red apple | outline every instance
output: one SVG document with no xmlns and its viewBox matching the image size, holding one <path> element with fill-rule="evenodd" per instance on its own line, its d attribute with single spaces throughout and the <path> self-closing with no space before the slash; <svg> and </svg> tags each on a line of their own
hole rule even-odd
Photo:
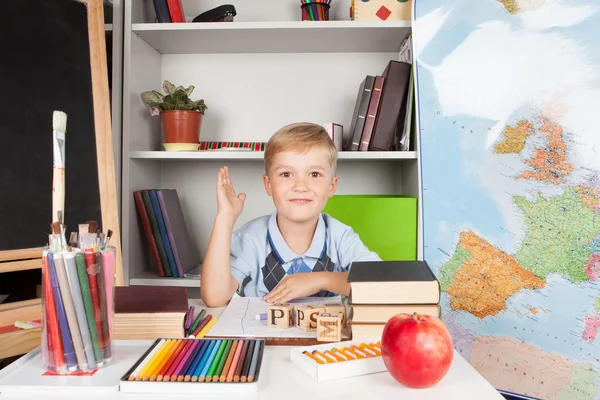
<svg viewBox="0 0 600 400">
<path fill-rule="evenodd" d="M 432 386 L 441 380 L 447 373 L 451 365 L 453 357 L 453 345 L 451 337 L 446 327 L 438 317 L 415 314 L 397 314 L 387 322 L 382 333 L 381 348 L 383 360 L 387 369 L 396 380 L 407 387 L 416 388 L 424 388 Z"/>
</svg>

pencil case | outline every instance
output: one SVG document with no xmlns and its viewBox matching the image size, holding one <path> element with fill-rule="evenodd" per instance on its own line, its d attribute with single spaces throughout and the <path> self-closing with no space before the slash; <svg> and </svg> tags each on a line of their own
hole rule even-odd
<svg viewBox="0 0 600 400">
<path fill-rule="evenodd" d="M 48 371 L 63 375 L 94 371 L 110 363 L 114 355 L 112 320 L 114 313 L 114 270 L 116 250 L 113 246 L 102 250 L 81 250 L 54 252 L 44 249 L 42 260 L 42 326 L 41 355 L 44 368 Z"/>
<path fill-rule="evenodd" d="M 311 346 L 294 347 L 290 351 L 290 360 L 294 365 L 316 381 L 324 381 L 383 372 L 387 371 L 381 355 L 380 346 L 380 338 L 366 338 L 361 340 L 347 341 Z"/>
<path fill-rule="evenodd" d="M 265 344 L 264 339 L 244 338 L 204 338 L 200 339 L 186 338 L 159 338 L 151 346 L 120 379 L 119 387 L 121 392 L 132 393 L 197 394 L 244 394 L 258 391 L 259 380 Z"/>
</svg>

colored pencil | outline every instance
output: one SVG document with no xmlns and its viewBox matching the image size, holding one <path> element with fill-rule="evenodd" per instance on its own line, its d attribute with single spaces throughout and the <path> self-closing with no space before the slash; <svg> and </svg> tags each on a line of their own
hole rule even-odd
<svg viewBox="0 0 600 400">
<path fill-rule="evenodd" d="M 102 349 L 105 361 L 110 361 L 112 357 L 111 340 L 109 331 L 107 301 L 105 284 L 104 263 L 101 251 L 97 251 L 95 254 L 96 268 L 97 266 L 96 274 L 98 293 L 100 316 L 100 324 L 102 333 L 103 343 Z"/>
<path fill-rule="evenodd" d="M 149 362 L 145 368 L 140 374 L 140 375 L 136 380 L 148 381 L 150 373 L 153 371 L 158 363 L 169 348 L 173 341 L 173 340 L 169 339 L 164 343 L 160 349 Z"/>
<path fill-rule="evenodd" d="M 189 342 L 189 341 L 185 340 L 181 340 L 178 344 L 176 344 L 174 349 L 166 362 L 157 374 L 156 381 L 162 381 L 164 375 L 168 375 L 170 377 L 170 370 L 173 366 L 173 365 L 179 357 L 181 353 Z"/>
<path fill-rule="evenodd" d="M 201 323 L 197 325 L 197 327 L 193 330 L 192 331 L 191 335 L 195 337 L 197 336 L 204 327 L 213 317 L 211 314 L 208 314 L 202 321 Z"/>
<path fill-rule="evenodd" d="M 65 314 L 67 319 L 69 331 L 73 345 L 77 362 L 77 364 L 82 371 L 88 371 L 88 365 L 86 359 L 82 340 L 70 287 L 69 286 L 65 265 L 62 253 L 55 253 L 53 256 L 60 292 L 65 310 Z"/>
<path fill-rule="evenodd" d="M 194 370 L 190 373 L 191 377 L 191 381 L 196 382 L 200 373 L 204 367 L 214 348 L 216 347 L 217 343 L 216 341 L 208 341 L 209 344 L 206 349 L 203 353 L 201 360 L 196 364 Z"/>
<path fill-rule="evenodd" d="M 241 372 L 240 379 L 241 382 L 246 382 L 249 371 L 256 342 L 257 341 L 250 341 L 249 346 L 247 351 L 247 355 L 245 359 L 244 365 Z"/>
<path fill-rule="evenodd" d="M 191 326 L 188 330 L 188 334 L 192 334 L 201 322 L 206 314 L 206 309 L 203 309 L 198 315 L 194 321 Z"/>
<path fill-rule="evenodd" d="M 58 319 L 60 336 L 62 339 L 63 349 L 68 371 L 74 372 L 77 368 L 77 363 L 74 352 L 74 349 L 70 333 L 65 310 L 61 295 L 53 258 L 53 254 L 49 253 L 47 258 L 53 293 Z"/>
<path fill-rule="evenodd" d="M 212 381 L 212 378 L 220 362 L 223 355 L 225 349 L 230 341 L 228 340 L 223 340 L 220 346 L 212 363 L 211 364 L 205 377 L 205 380 L 208 382 Z"/>
<path fill-rule="evenodd" d="M 334 357 L 336 361 L 341 362 L 347 361 L 347 360 L 338 354 L 333 352 L 329 350 L 325 350 L 327 351 L 322 352 L 326 355 Z"/>
<path fill-rule="evenodd" d="M 113 332 L 113 320 L 112 322 L 113 314 L 112 309 L 114 294 L 114 290 L 115 272 L 114 274 L 115 265 L 116 247 L 105 247 L 104 251 L 102 251 L 104 275 L 104 281 L 106 293 L 106 303 L 108 306 L 108 319 L 109 333 Z M 112 339 L 110 351 L 112 352 Z M 107 237 L 106 241 L 110 240 Z M 109 232 L 110 235 L 110 229 Z"/>
<path fill-rule="evenodd" d="M 183 369 L 194 352 L 199 345 L 199 341 L 190 340 L 190 345 L 176 367 L 171 374 L 170 379 L 172 382 L 176 381 Z M 165 378 L 162 379 L 165 380 Z M 182 379 L 183 381 L 183 376 Z"/>
<path fill-rule="evenodd" d="M 248 373 L 248 379 L 247 377 L 248 382 L 253 382 L 256 376 L 257 369 L 258 365 L 258 359 L 261 347 L 263 342 L 256 342 L 253 355 L 252 356 L 252 361 L 249 372 Z"/>
<path fill-rule="evenodd" d="M 160 360 L 150 374 L 149 381 L 155 381 L 158 375 L 158 374 L 169 360 L 172 355 L 181 343 L 181 339 L 176 339 L 178 340 L 173 340 L 170 346 L 166 352 L 162 356 Z"/>
<path fill-rule="evenodd" d="M 237 349 L 229 371 L 227 375 L 226 382 L 232 382 L 234 378 L 235 372 L 237 368 L 237 364 L 239 363 L 240 356 L 242 352 L 245 343 L 246 343 L 245 339 L 238 342 L 238 344 Z"/>
<path fill-rule="evenodd" d="M 321 359 L 322 358 L 317 357 L 308 351 L 305 351 L 302 353 L 309 357 L 313 360 L 319 364 L 326 364 L 326 362 Z"/>
<path fill-rule="evenodd" d="M 215 324 L 217 321 L 217 319 L 213 317 L 195 337 L 198 338 L 203 338 L 210 330 Z"/>
<path fill-rule="evenodd" d="M 48 251 L 44 249 L 43 258 L 43 272 L 42 276 L 44 284 L 44 306 L 46 318 L 46 336 L 48 352 L 48 365 L 54 368 L 58 373 L 63 374 L 67 372 L 66 368 L 62 343 L 60 337 L 58 318 L 51 281 L 51 277 L 48 265 L 48 257 L 52 257 Z"/>
<path fill-rule="evenodd" d="M 183 373 L 181 374 L 186 376 L 182 379 L 186 382 L 192 381 L 192 376 L 196 370 L 198 366 L 202 361 L 210 346 L 210 342 L 205 340 L 199 348 L 199 351 L 194 355 L 194 359 L 192 363 L 185 369 L 185 374 Z M 176 380 L 179 381 L 179 379 Z"/>
<path fill-rule="evenodd" d="M 138 364 L 138 365 L 130 375 L 128 378 L 129 381 L 135 380 L 136 377 L 140 375 L 140 373 L 147 364 L 150 359 L 157 353 L 164 343 L 166 339 L 161 339 L 158 343 L 146 356 L 143 361 Z"/>
<path fill-rule="evenodd" d="M 212 346 L 210 349 L 210 353 L 208 353 L 207 357 L 203 359 L 203 360 L 194 373 L 194 376 L 192 377 L 192 381 L 195 382 L 199 380 L 202 375 L 202 381 L 214 359 L 221 344 L 222 340 L 218 340 L 216 341 L 211 341 Z"/>
<path fill-rule="evenodd" d="M 219 381 L 221 374 L 233 344 L 233 340 L 228 340 L 225 348 L 220 358 L 220 359 L 219 363 L 216 369 L 212 375 L 212 381 L 215 382 Z"/>
<path fill-rule="evenodd" d="M 100 350 L 103 354 L 104 344 L 104 339 L 102 335 L 102 329 L 100 317 L 100 306 L 99 302 L 97 280 L 96 271 L 95 256 L 93 250 L 87 250 L 84 252 L 84 256 L 89 282 L 90 292 L 91 296 L 95 320 L 95 324 L 98 336 L 98 341 L 100 348 Z"/>
<path fill-rule="evenodd" d="M 244 345 L 243 343 L 242 351 L 235 370 L 233 382 L 239 382 L 241 371 L 243 367 L 247 353 L 249 342 L 248 340 L 244 340 Z"/>
<path fill-rule="evenodd" d="M 187 330 L 189 330 L 193 321 L 194 305 L 190 306 L 188 312 L 186 316 L 184 327 Z"/>
<path fill-rule="evenodd" d="M 76 253 L 75 258 L 77 266 L 77 270 L 83 301 L 87 322 L 91 337 L 94 355 L 97 367 L 102 367 L 104 358 L 101 351 L 95 319 L 92 300 L 89 285 L 89 280 L 83 254 L 81 253 Z"/>
<path fill-rule="evenodd" d="M 232 364 L 232 363 L 238 344 L 241 341 L 235 340 L 232 345 L 228 356 L 225 364 L 222 370 L 219 380 L 219 382 L 225 382 L 226 378 L 227 378 L 227 374 Z"/>
</svg>

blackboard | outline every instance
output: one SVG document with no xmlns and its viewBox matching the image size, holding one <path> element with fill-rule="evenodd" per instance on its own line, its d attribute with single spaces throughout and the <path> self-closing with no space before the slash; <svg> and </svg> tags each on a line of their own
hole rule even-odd
<svg viewBox="0 0 600 400">
<path fill-rule="evenodd" d="M 40 248 L 47 244 L 52 221 L 52 185 L 53 157 L 52 136 L 53 110 L 60 110 L 67 114 L 65 169 L 65 207 L 64 220 L 67 232 L 76 231 L 79 224 L 89 220 L 98 221 L 100 229 L 105 232 L 110 228 L 114 233 L 110 244 L 118 246 L 120 260 L 120 237 L 119 233 L 111 131 L 102 0 L 19 0 L 3 2 L 0 18 L 0 30 L 3 39 L 0 43 L 0 81 L 1 85 L 0 108 L 0 135 L 2 154 L 0 165 L 0 251 L 0 261 L 10 260 L 8 251 Z M 119 259 L 117 271 L 121 272 Z"/>
</svg>

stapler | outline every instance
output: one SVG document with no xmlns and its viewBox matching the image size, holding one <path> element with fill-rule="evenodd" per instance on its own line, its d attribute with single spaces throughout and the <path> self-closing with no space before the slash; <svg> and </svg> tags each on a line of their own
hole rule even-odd
<svg viewBox="0 0 600 400">
<path fill-rule="evenodd" d="M 217 7 L 200 14 L 193 19 L 193 22 L 232 22 L 236 13 L 235 6 L 228 4 Z"/>
</svg>

